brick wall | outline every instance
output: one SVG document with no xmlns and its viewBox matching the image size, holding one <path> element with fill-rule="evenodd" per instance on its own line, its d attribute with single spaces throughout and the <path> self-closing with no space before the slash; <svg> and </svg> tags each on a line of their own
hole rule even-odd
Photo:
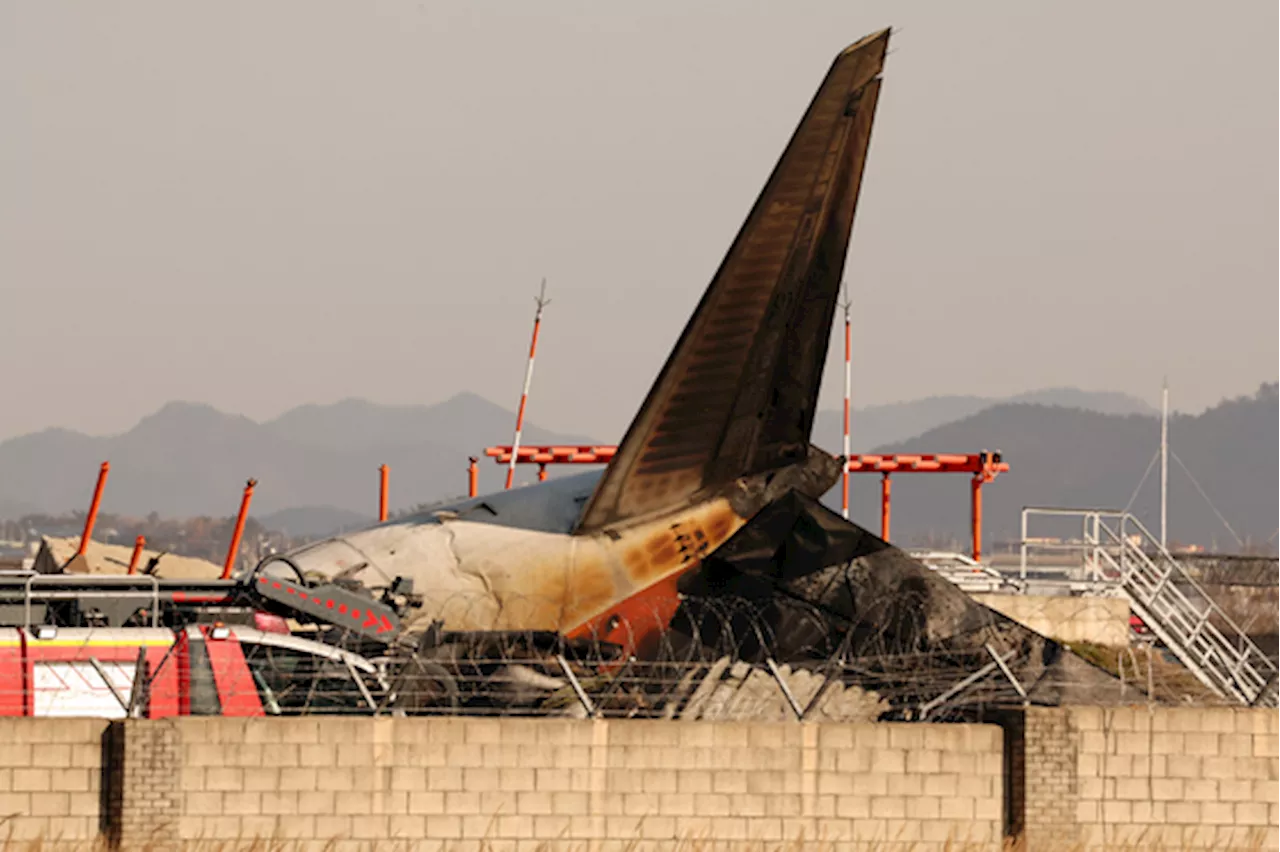
<svg viewBox="0 0 1280 852">
<path fill-rule="evenodd" d="M 879 848 L 943 849 L 948 839 L 973 840 L 992 850 L 1000 846 L 1003 790 L 1001 731 L 996 726 L 880 724 L 840 725 L 476 719 L 352 720 L 311 718 L 296 720 L 181 719 L 181 835 L 186 840 L 218 840 L 257 835 L 328 841 L 430 838 L 462 850 L 487 837 L 490 849 L 579 848 L 593 840 L 601 850 L 633 848 L 637 839 L 653 850 L 700 838 L 743 848 L 747 841 L 821 840 L 823 849 L 857 840 L 881 842 Z"/>
<path fill-rule="evenodd" d="M 1025 776 L 1027 837 L 1032 846 L 1050 837 L 1078 841 L 1090 848 L 1159 844 L 1173 848 L 1215 847 L 1232 849 L 1275 848 L 1280 839 L 1280 805 L 1277 752 L 1279 715 L 1275 710 L 1219 708 L 1077 708 L 1028 710 L 1026 716 L 1026 759 Z"/>
<path fill-rule="evenodd" d="M 39 719 L 0 718 L 0 841 L 43 839 L 48 846 L 81 844 L 98 836 L 101 818 L 103 735 L 109 724 L 104 720 Z"/>
<path fill-rule="evenodd" d="M 1035 708 L 1025 713 L 1023 771 L 1025 775 L 1025 827 L 1028 846 L 1031 850 L 1053 846 L 1064 837 L 1076 838 L 1077 800 L 1078 792 L 1076 759 L 1076 745 L 1072 732 L 1069 709 Z"/>
<path fill-rule="evenodd" d="M 108 760 L 105 803 L 109 838 L 113 844 L 123 849 L 146 848 L 150 852 L 165 852 L 179 847 L 179 826 L 183 801 L 180 789 L 182 749 L 178 724 L 173 720 L 131 720 L 116 722 L 108 733 L 107 752 Z"/>
</svg>

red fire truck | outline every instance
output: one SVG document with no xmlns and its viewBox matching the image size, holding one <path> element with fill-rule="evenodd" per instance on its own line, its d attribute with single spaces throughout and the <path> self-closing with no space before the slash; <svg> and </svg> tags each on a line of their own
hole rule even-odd
<svg viewBox="0 0 1280 852">
<path fill-rule="evenodd" d="M 51 626 L 0 628 L 0 716 L 62 716 L 123 718 L 132 714 L 156 718 L 178 715 L 252 716 L 301 712 L 370 712 L 387 693 L 386 679 L 371 660 L 343 649 L 276 630 L 214 623 L 182 627 L 66 628 Z"/>
<path fill-rule="evenodd" d="M 237 581 L 167 581 L 144 575 L 97 577 L 60 573 L 0 572 L 0 716 L 162 717 L 178 715 L 263 715 L 451 712 L 467 701 L 535 702 L 548 690 L 562 686 L 555 678 L 528 674 L 505 693 L 503 673 L 529 656 L 536 667 L 569 678 L 573 644 L 558 634 L 444 631 L 439 622 L 411 638 L 401 634 L 401 602 L 326 583 L 310 584 L 294 574 L 256 571 Z"/>
<path fill-rule="evenodd" d="M 367 712 L 394 707 L 396 697 L 388 685 L 387 671 L 395 668 L 390 644 L 397 634 L 398 616 L 391 608 L 343 589 L 318 587 L 302 603 L 301 581 L 168 581 L 145 575 L 102 577 L 60 573 L 0 572 L 0 716 L 86 716 L 103 717 L 197 715 L 240 716 L 310 712 Z M 314 616 L 340 609 L 347 623 L 353 610 L 362 612 L 354 633 L 367 633 L 380 640 L 372 644 L 356 635 L 353 649 L 325 639 L 337 632 L 351 638 L 350 623 L 335 631 Z M 286 617 L 308 621 L 309 632 L 302 636 L 291 633 Z M 364 629 L 365 613 L 378 615 L 377 625 Z"/>
</svg>

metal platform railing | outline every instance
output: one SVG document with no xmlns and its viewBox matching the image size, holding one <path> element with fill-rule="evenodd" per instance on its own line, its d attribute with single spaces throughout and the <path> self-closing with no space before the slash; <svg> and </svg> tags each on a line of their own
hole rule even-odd
<svg viewBox="0 0 1280 852">
<path fill-rule="evenodd" d="M 1074 550 L 1085 553 L 1085 571 L 1090 581 L 1113 589 L 1127 597 L 1134 612 L 1204 685 L 1223 696 L 1251 706 L 1277 706 L 1277 666 L 1192 578 L 1175 557 L 1133 516 L 1125 512 L 1078 509 L 1025 508 L 1022 517 L 1022 575 L 1026 575 L 1028 552 L 1033 549 Z M 1038 543 L 1028 537 L 1028 521 L 1035 516 L 1075 519 L 1081 523 L 1082 537 L 1077 543 Z"/>
<path fill-rule="evenodd" d="M 1012 582 L 998 571 L 975 560 L 965 554 L 947 551 L 919 550 L 910 550 L 907 554 L 967 593 L 994 593 L 1004 591 L 1017 591 L 1018 585 Z"/>
<path fill-rule="evenodd" d="M 151 627 L 158 626 L 161 605 L 211 605 L 229 601 L 236 589 L 236 582 L 228 580 L 179 580 L 159 578 L 144 574 L 122 575 L 42 574 L 31 571 L 2 571 L 0 575 L 0 626 L 18 626 L 29 628 L 42 622 L 48 605 L 75 604 L 84 612 L 94 612 L 106 619 L 101 626 L 120 626 L 137 611 L 143 610 Z"/>
</svg>

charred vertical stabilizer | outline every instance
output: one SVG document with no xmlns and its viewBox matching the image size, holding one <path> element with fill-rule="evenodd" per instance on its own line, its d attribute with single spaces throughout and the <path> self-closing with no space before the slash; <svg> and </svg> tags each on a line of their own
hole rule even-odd
<svg viewBox="0 0 1280 852">
<path fill-rule="evenodd" d="M 635 419 L 580 519 L 577 532 L 587 532 L 684 505 L 740 477 L 806 462 L 818 390 L 865 163 L 889 33 L 886 29 L 851 46 L 838 55 Z"/>
</svg>

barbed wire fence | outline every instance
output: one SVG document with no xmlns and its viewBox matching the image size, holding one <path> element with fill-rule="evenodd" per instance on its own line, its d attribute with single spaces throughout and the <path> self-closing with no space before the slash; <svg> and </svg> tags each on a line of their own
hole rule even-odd
<svg viewBox="0 0 1280 852">
<path fill-rule="evenodd" d="M 1156 649 L 1071 645 L 1078 656 L 984 607 L 973 607 L 946 632 L 923 611 L 926 605 L 895 589 L 842 609 L 787 597 L 673 597 L 632 605 L 628 613 L 572 631 L 504 629 L 524 612 L 545 609 L 545 601 L 503 600 L 497 619 L 489 595 L 453 596 L 423 609 L 452 616 L 443 623 L 422 615 L 390 645 L 331 624 L 290 622 L 288 635 L 230 623 L 221 639 L 205 631 L 200 641 L 183 642 L 193 628 L 177 623 L 129 637 L 130 631 L 57 625 L 56 612 L 49 618 L 57 639 L 27 641 L 32 676 L 20 681 L 0 678 L 0 706 L 28 706 L 38 715 L 150 715 L 255 712 L 282 716 L 322 714 L 393 716 L 454 715 L 641 719 L 860 721 L 888 720 L 973 721 L 987 713 L 1077 693 L 1096 693 L 1102 680 L 1110 680 L 1112 697 L 1124 703 L 1226 704 Z M 491 629 L 450 629 L 450 624 L 485 625 Z M 1092 604 L 1081 599 L 1081 616 Z"/>
</svg>

